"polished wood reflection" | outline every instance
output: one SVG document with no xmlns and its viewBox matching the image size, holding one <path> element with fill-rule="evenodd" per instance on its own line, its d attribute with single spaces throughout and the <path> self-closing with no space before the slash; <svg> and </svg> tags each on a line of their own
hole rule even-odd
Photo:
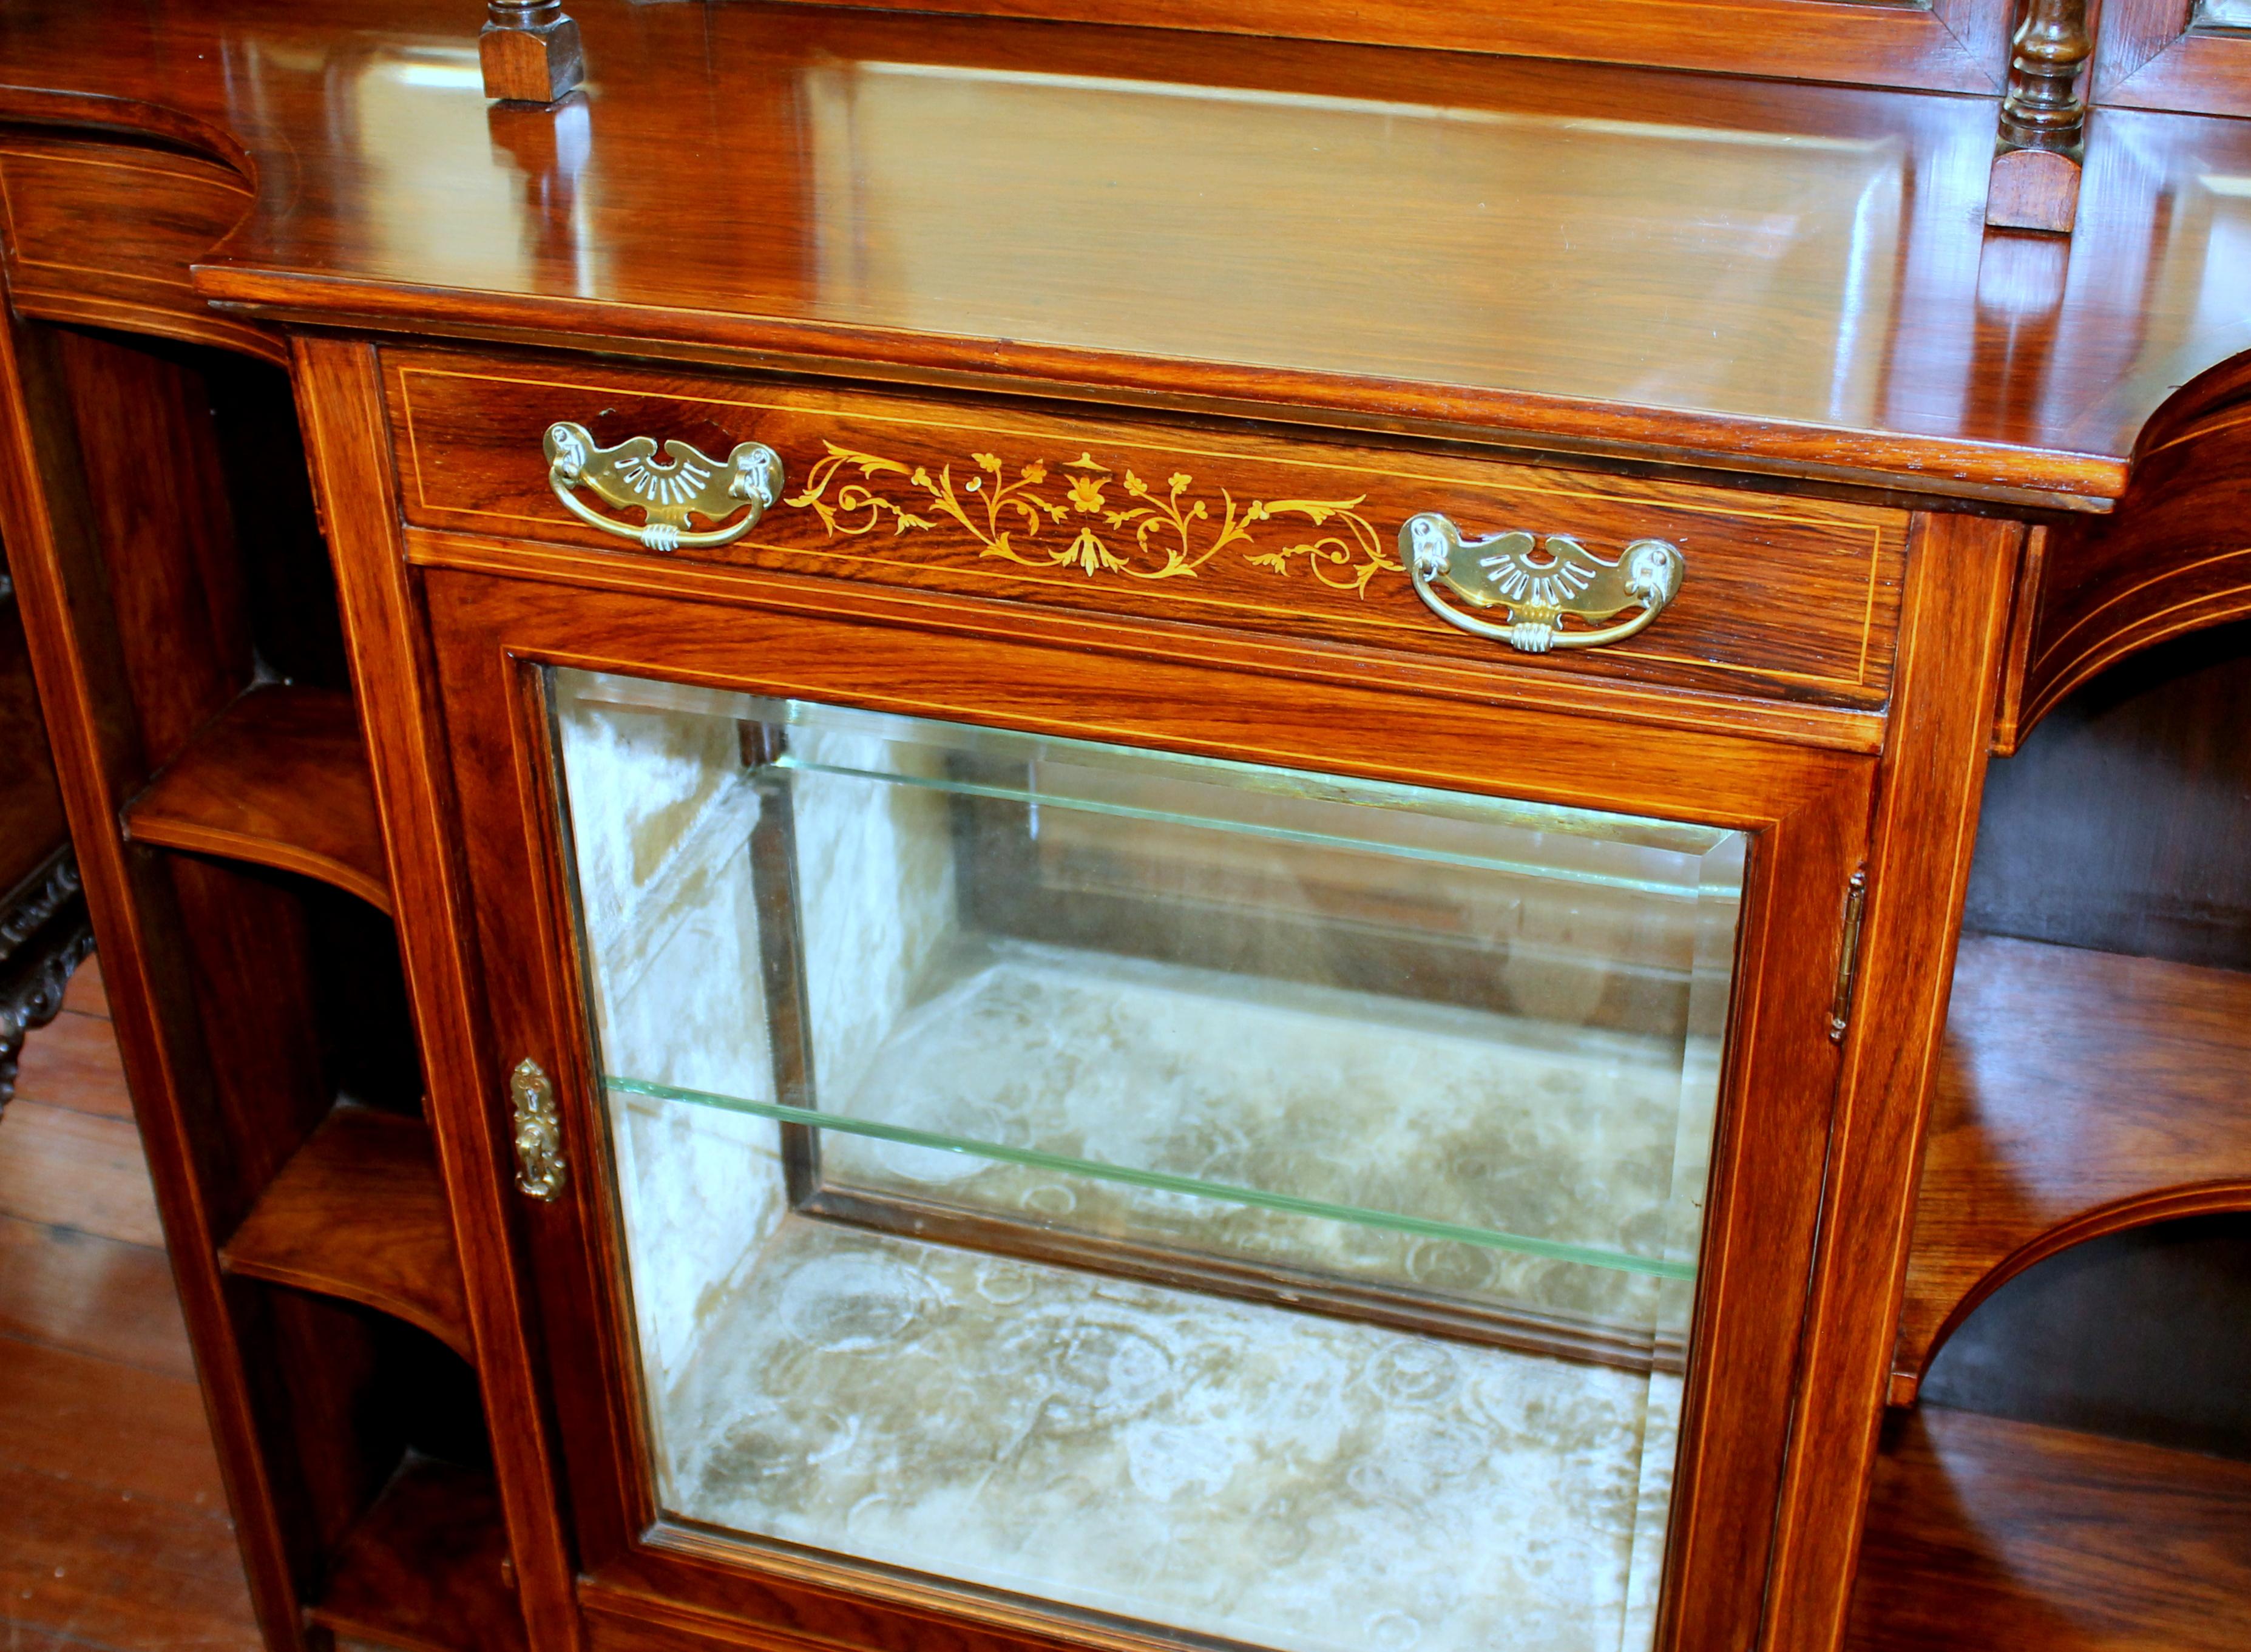
<svg viewBox="0 0 2251 1652">
<path fill-rule="evenodd" d="M 927 0 L 918 10 L 1160 26 L 1714 71 L 1977 93 L 1998 92 L 2012 7 L 2008 0 L 1939 0 L 1908 7 L 1878 0 L 1702 0 L 1689 8 L 1657 0 L 1610 0 L 1596 7 L 1571 0 Z M 855 4 L 859 0 L 809 0 L 813 3 Z"/>
<path fill-rule="evenodd" d="M 2105 1233 L 2213 1211 L 2251 1209 L 2251 1113 L 2242 1106 L 2242 1075 L 2251 1068 L 2251 978 L 2238 972 L 2035 942 L 1977 936 L 1963 940 L 1931 1112 L 1894 1366 L 1893 1400 L 1911 1400 L 1943 1340 L 1993 1289 L 2047 1256 Z"/>
<path fill-rule="evenodd" d="M 2251 1464 L 1960 1411 L 1929 1407 L 1887 1420 L 1844 1652 L 2237 1652 L 2251 1612 Z"/>
<path fill-rule="evenodd" d="M 391 905 L 384 847 L 355 713 L 350 696 L 336 691 L 278 684 L 249 692 L 198 732 L 191 744 L 125 811 L 126 833 L 133 840 L 246 861 L 303 874 L 350 892 L 388 913 Z"/>
<path fill-rule="evenodd" d="M 1247 0 L 1228 17 L 1326 40 L 1118 25 L 1226 21 L 1197 0 L 981 0 L 1081 20 L 882 13 L 833 5 L 577 3 L 591 81 L 549 109 L 488 105 L 463 0 L 146 0 L 130 17 L 57 0 L 0 0 L 0 148 L 15 327 L 0 333 L 0 430 L 28 487 L 2 492 L 77 827 L 262 1614 L 276 1645 L 318 1647 L 329 1631 L 412 1647 L 730 1644 L 1052 1646 L 1044 1618 L 770 1554 L 749 1568 L 656 1523 L 597 1167 L 552 1207 L 515 1199 L 497 1079 L 532 1049 L 583 1112 L 584 1046 L 521 659 L 583 658 L 927 712 L 1750 825 L 1765 925 L 1744 942 L 1739 1118 L 1722 1143 L 1663 1644 L 1828 1648 L 1839 1635 L 1902 1278 L 1917 1332 L 2097 1205 L 2137 1214 L 2230 1170 L 2231 1126 L 2209 1123 L 2239 1053 L 2233 986 L 2052 949 L 1954 1006 L 1977 1048 L 1942 1078 L 1919 1237 L 1911 1205 L 1984 754 L 2126 648 L 2251 608 L 2238 523 L 2251 462 L 2251 122 L 2213 118 L 2234 68 L 2173 0 L 2121 0 L 2154 52 L 2096 101 L 2072 238 L 1984 234 L 2005 8 L 1996 0 L 1423 4 Z M 651 556 L 560 519 L 532 452 L 550 417 L 704 419 L 758 397 L 804 488 L 823 441 L 916 404 L 1041 443 L 1008 457 L 1195 453 L 1195 478 L 1264 500 L 1292 473 L 1398 515 L 1411 501 L 1377 456 L 1459 490 L 1568 474 L 1603 531 L 1714 523 L 1668 653 L 1638 661 L 1494 663 L 1453 640 L 1370 645 L 1361 594 L 1279 602 L 1257 624 L 1116 598 L 1083 565 L 1032 569 L 1000 597 L 982 550 L 910 540 L 848 560 L 800 504 L 735 558 Z M 237 555 L 260 500 L 212 431 L 198 353 L 82 331 L 94 323 L 273 355 L 287 325 L 369 746 L 360 761 L 338 639 L 328 675 L 293 667 L 256 623 L 266 562 Z M 318 970 L 330 895 L 268 865 L 398 900 L 429 1121 L 333 1114 Z M 434 1469 L 359 1401 L 393 1386 L 398 1337 L 368 1303 L 477 1352 L 492 1470 Z M 332 691 L 302 739 L 245 740 L 241 695 L 270 670 Z M 1841 1047 L 1827 1033 L 1841 888 L 1864 862 L 1871 892 L 1857 1002 Z M 1878 1519 L 1908 1524 L 1946 1441 L 1880 1465 Z M 1196 591 L 1229 601 L 1288 583 L 1214 564 Z M 2137 1060 L 2155 1076 L 2121 1107 L 2084 1070 Z M 961 445 L 934 419 L 898 452 L 942 467 Z M 406 359 L 462 375 L 448 400 L 386 371 Z M 2077 1084 L 2083 1136 L 2023 1109 Z M 514 384 L 564 348 L 610 360 Z"/>
<path fill-rule="evenodd" d="M 363 1303 L 426 1330 L 465 1358 L 474 1358 L 460 1263 L 429 1130 L 421 1120 L 347 1103 L 338 1106 L 287 1162 L 219 1253 L 225 1271 Z"/>
<path fill-rule="evenodd" d="M 918 17 L 751 3 L 711 8 L 578 6 L 595 93 L 536 116 L 487 107 L 458 6 L 409 0 L 373 31 L 319 3 L 236 18 L 164 0 L 142 31 L 114 31 L 78 8 L 0 10 L 12 78 L 167 106 L 174 129 L 232 133 L 256 179 L 256 205 L 195 276 L 205 296 L 291 312 L 516 337 L 573 334 L 655 353 L 792 358 L 830 370 L 1076 386 L 1078 394 L 1431 430 L 1984 497 L 2104 500 L 2122 488 L 2135 433 L 2174 387 L 2251 341 L 2232 247 L 2251 222 L 2251 128 L 2237 122 L 2105 108 L 2092 121 L 2080 225 L 2053 270 L 2031 269 L 1980 229 L 1996 107 L 1986 100 L 1583 65 L 1086 25 Z M 0 114 L 33 119 L 60 106 L 8 93 Z"/>
</svg>

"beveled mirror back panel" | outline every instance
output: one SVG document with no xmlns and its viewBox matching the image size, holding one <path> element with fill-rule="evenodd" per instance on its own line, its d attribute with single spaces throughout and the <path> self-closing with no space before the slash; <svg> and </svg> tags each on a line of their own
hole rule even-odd
<svg viewBox="0 0 2251 1652">
<path fill-rule="evenodd" d="M 1933 0 L 1901 4 L 1882 0 L 1707 0 L 1689 7 L 1661 0 L 1370 0 L 1368 3 L 1293 0 L 928 0 L 915 10 L 1394 45 L 1969 93 L 1995 92 L 2005 61 L 2008 0 Z M 809 0 L 817 4 L 852 4 L 855 0 Z"/>
</svg>

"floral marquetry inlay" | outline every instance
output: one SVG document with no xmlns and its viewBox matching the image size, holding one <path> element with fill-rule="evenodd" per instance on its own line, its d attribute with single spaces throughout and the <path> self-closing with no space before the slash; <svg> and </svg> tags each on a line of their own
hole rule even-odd
<svg viewBox="0 0 2251 1652">
<path fill-rule="evenodd" d="M 1037 459 L 1013 467 L 992 452 L 973 453 L 960 475 L 949 462 L 936 470 L 828 442 L 801 490 L 783 502 L 815 512 L 830 535 L 862 536 L 887 528 L 893 536 L 958 528 L 978 543 L 980 554 L 1033 568 L 1076 569 L 1089 577 L 1113 574 L 1149 580 L 1193 576 L 1225 551 L 1275 574 L 1290 575 L 1297 560 L 1324 584 L 1363 594 L 1377 572 L 1404 572 L 1370 522 L 1356 512 L 1366 495 L 1342 500 L 1278 499 L 1237 501 L 1225 487 L 1199 493 L 1190 473 L 1174 471 L 1158 485 L 1130 468 L 1100 465 L 1088 452 L 1060 464 Z M 1292 543 L 1274 544 L 1306 527 L 1329 530 Z"/>
</svg>

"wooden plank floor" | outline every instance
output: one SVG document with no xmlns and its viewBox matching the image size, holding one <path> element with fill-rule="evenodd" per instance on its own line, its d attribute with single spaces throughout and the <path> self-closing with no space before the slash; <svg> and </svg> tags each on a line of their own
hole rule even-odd
<svg viewBox="0 0 2251 1652">
<path fill-rule="evenodd" d="M 0 1652 L 255 1652 L 260 1644 L 95 963 L 75 976 L 62 1015 L 27 1040 L 16 1099 L 0 1116 Z"/>
</svg>

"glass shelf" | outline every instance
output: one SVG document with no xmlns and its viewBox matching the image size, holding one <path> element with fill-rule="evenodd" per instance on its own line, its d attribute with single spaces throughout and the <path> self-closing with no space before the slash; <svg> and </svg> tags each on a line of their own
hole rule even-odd
<svg viewBox="0 0 2251 1652">
<path fill-rule="evenodd" d="M 998 1165 L 1009 1165 L 1136 1189 L 1382 1229 L 1422 1239 L 1481 1247 L 1656 1278 L 1686 1281 L 1695 1277 L 1693 1263 L 1618 1253 L 1375 1209 L 1330 1203 L 1286 1193 L 1142 1169 L 1136 1169 L 751 1099 L 724 1096 L 611 1075 L 603 1081 L 608 1089 L 625 1094 L 712 1107 L 913 1150 L 913 1156 L 893 1155 L 889 1163 L 911 1165 L 901 1172 L 904 1179 L 946 1182 Z M 922 1157 L 931 1153 L 957 1155 L 961 1169 Z M 1019 1201 L 1040 1208 L 1036 1197 Z"/>
</svg>

